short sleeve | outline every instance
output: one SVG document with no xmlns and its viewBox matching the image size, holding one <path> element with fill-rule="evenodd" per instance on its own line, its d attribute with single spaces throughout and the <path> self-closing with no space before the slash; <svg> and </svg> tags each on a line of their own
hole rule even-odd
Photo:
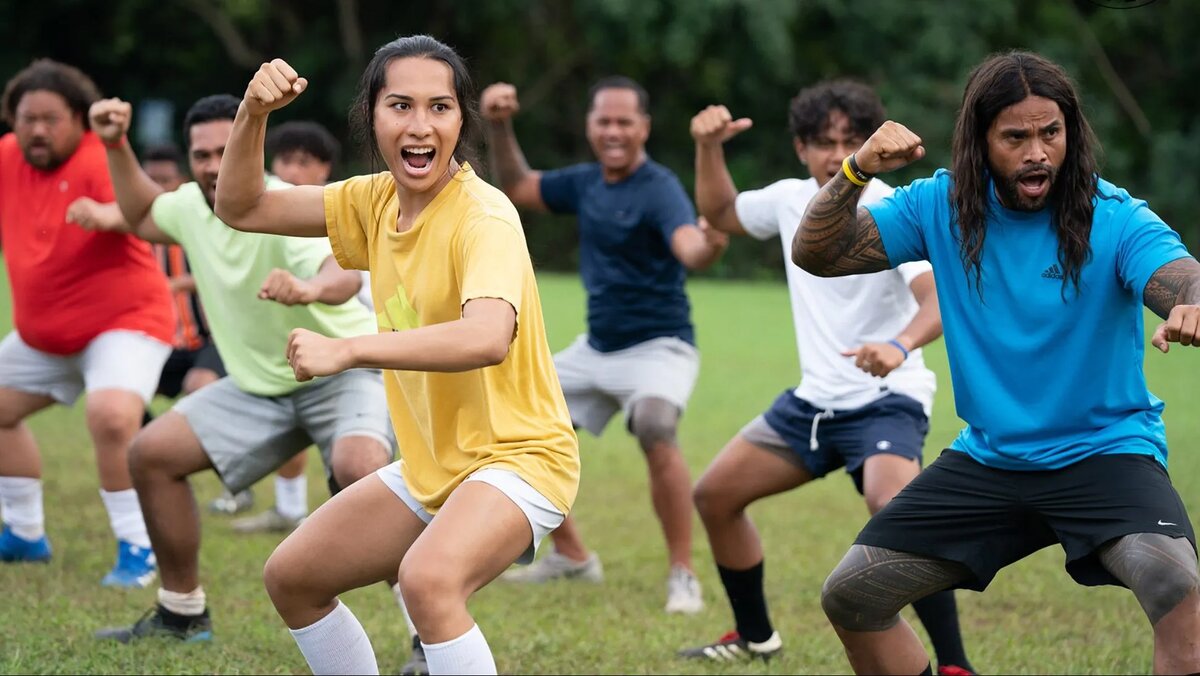
<svg viewBox="0 0 1200 676">
<path fill-rule="evenodd" d="M 374 222 L 382 216 L 382 200 L 391 194 L 384 190 L 389 186 L 379 179 L 379 175 L 355 177 L 327 185 L 324 190 L 324 206 L 329 245 L 339 264 L 345 269 L 368 270 L 370 234 L 378 225 Z"/>
<path fill-rule="evenodd" d="M 896 268 L 900 275 L 906 285 L 910 285 L 915 279 L 921 275 L 932 271 L 932 266 L 928 261 L 921 260 L 901 264 Z"/>
<path fill-rule="evenodd" d="M 676 229 L 684 225 L 695 224 L 697 220 L 693 204 L 676 175 L 665 172 L 659 179 L 659 184 L 653 192 L 654 199 L 649 206 L 648 215 L 652 222 L 662 233 L 665 241 L 669 244 Z"/>
<path fill-rule="evenodd" d="M 928 254 L 922 224 L 934 219 L 935 213 L 932 208 L 934 196 L 939 192 L 945 197 L 945 190 L 935 178 L 918 180 L 907 186 L 897 189 L 889 195 L 873 203 L 860 205 L 868 210 L 876 224 L 891 266 L 896 267 L 903 263 L 928 259 Z"/>
<path fill-rule="evenodd" d="M 756 239 L 765 240 L 780 234 L 780 227 L 778 213 L 778 205 L 787 187 L 786 181 L 780 181 L 760 189 L 741 192 L 735 197 L 735 213 L 744 230 Z"/>
<path fill-rule="evenodd" d="M 574 214 L 578 212 L 579 205 L 588 176 L 595 172 L 595 166 L 584 163 L 545 172 L 541 173 L 539 188 L 542 201 L 551 212 L 566 214 Z"/>
<path fill-rule="evenodd" d="M 285 247 L 286 269 L 301 279 L 309 279 L 317 274 L 325 260 L 333 254 L 330 240 L 322 238 L 300 237 L 286 237 L 287 242 Z M 339 259 L 339 264 L 346 267 Z"/>
<path fill-rule="evenodd" d="M 520 316 L 523 294 L 528 276 L 532 276 L 532 267 L 526 243 L 520 225 L 498 217 L 483 217 L 464 228 L 457 249 L 458 263 L 462 281 L 460 295 L 460 304 L 465 305 L 468 301 L 479 298 L 497 298 L 509 302 Z"/>
<path fill-rule="evenodd" d="M 1178 234 L 1166 224 L 1142 200 L 1135 200 L 1133 211 L 1127 220 L 1118 244 L 1117 257 L 1118 274 L 1124 286 L 1139 296 L 1143 294 L 1146 284 L 1161 266 L 1189 255 Z"/>
<path fill-rule="evenodd" d="M 176 242 L 182 243 L 180 221 L 183 220 L 179 217 L 183 187 L 171 192 L 161 193 L 154 200 L 151 207 L 151 217 L 160 231 Z"/>
</svg>

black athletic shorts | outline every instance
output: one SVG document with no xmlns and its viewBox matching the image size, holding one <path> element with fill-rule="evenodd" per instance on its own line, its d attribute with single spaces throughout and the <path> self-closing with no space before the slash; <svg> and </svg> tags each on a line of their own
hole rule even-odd
<svg viewBox="0 0 1200 676">
<path fill-rule="evenodd" d="M 1102 566 L 1096 551 L 1101 545 L 1131 533 L 1159 533 L 1173 537 L 1185 537 L 1196 547 L 1195 535 L 1186 510 L 1165 469 L 1152 456 L 1128 454 L 1094 456 L 1064 468 L 1047 471 L 1011 471 L 986 467 L 963 452 L 948 449 L 866 524 L 855 543 L 884 548 L 962 563 L 975 575 L 958 586 L 982 592 L 1000 569 L 1052 544 L 1060 543 L 1065 551 L 1067 572 L 1081 585 L 1124 585 Z"/>
<path fill-rule="evenodd" d="M 209 342 L 202 347 L 194 351 L 184 350 L 174 350 L 169 357 L 163 368 L 156 393 L 171 398 L 177 397 L 182 391 L 184 379 L 189 371 L 194 368 L 202 368 L 214 371 L 220 378 L 227 375 L 214 343 Z"/>
</svg>

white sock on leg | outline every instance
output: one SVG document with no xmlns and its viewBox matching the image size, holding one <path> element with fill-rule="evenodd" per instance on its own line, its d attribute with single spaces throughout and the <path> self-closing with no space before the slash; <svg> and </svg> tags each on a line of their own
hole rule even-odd
<svg viewBox="0 0 1200 676">
<path fill-rule="evenodd" d="M 108 512 L 112 529 L 116 538 L 127 542 L 138 547 L 149 549 L 151 545 L 143 517 L 135 490 L 131 488 L 119 491 L 111 491 L 100 490 L 100 494 Z"/>
<path fill-rule="evenodd" d="M 0 476 L 0 519 L 11 528 L 14 534 L 25 540 L 37 540 L 45 534 L 43 504 L 42 481 L 37 478 Z"/>
<path fill-rule="evenodd" d="M 430 674 L 496 675 L 497 670 L 492 654 L 485 638 L 477 624 L 461 636 L 442 643 L 430 644 L 422 642 Z"/>
<path fill-rule="evenodd" d="M 290 519 L 298 519 L 308 515 L 307 494 L 307 480 L 305 474 L 291 479 L 276 474 L 274 484 L 276 510 L 283 516 Z"/>
<path fill-rule="evenodd" d="M 376 658 L 368 636 L 360 623 L 349 608 L 339 601 L 334 610 L 323 618 L 306 627 L 290 631 L 314 675 L 329 674 L 379 674 Z"/>
<path fill-rule="evenodd" d="M 194 591 L 184 593 L 171 591 L 159 588 L 157 596 L 158 603 L 169 611 L 178 615 L 191 616 L 198 616 L 203 614 L 206 608 L 206 595 L 202 587 L 197 587 Z"/>
<path fill-rule="evenodd" d="M 410 639 L 419 635 L 405 604 L 399 583 L 396 583 L 391 587 L 399 607 L 404 617 L 409 633 Z"/>
</svg>

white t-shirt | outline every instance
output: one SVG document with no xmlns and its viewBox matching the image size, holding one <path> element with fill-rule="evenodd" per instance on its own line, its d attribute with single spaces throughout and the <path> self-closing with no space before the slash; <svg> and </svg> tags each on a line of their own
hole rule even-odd
<svg viewBox="0 0 1200 676">
<path fill-rule="evenodd" d="M 830 278 L 814 277 L 791 262 L 792 241 L 809 202 L 819 192 L 815 179 L 784 179 L 759 190 L 740 192 L 735 201 L 736 214 L 747 233 L 761 241 L 779 235 L 783 249 L 802 375 L 796 396 L 819 408 L 844 410 L 862 407 L 893 391 L 914 398 L 929 416 L 936 387 L 936 375 L 925 367 L 920 348 L 912 350 L 906 361 L 884 378 L 877 378 L 856 368 L 852 357 L 841 356 L 841 352 L 869 342 L 885 342 L 896 337 L 908 325 L 919 308 L 909 286 L 914 278 L 933 269 L 927 261 L 905 263 L 894 269 L 869 274 Z M 889 195 L 894 189 L 878 180 L 871 180 L 860 201 L 868 204 Z"/>
</svg>

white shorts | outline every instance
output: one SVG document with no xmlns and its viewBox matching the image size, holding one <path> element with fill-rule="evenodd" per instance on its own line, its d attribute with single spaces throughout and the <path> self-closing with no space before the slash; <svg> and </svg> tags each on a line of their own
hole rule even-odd
<svg viewBox="0 0 1200 676">
<path fill-rule="evenodd" d="M 613 352 L 600 352 L 589 345 L 586 335 L 581 335 L 571 345 L 554 356 L 555 365 L 573 423 L 597 436 L 601 434 L 610 419 L 619 411 L 624 411 L 627 423 L 633 405 L 639 400 L 651 397 L 664 399 L 684 411 L 698 377 L 700 361 L 699 351 L 692 345 L 676 337 L 659 337 Z"/>
<path fill-rule="evenodd" d="M 28 346 L 14 329 L 0 343 L 0 386 L 27 393 L 51 397 L 59 403 L 70 406 L 78 399 L 81 393 L 107 389 L 118 389 L 134 392 L 148 403 L 155 393 L 163 367 L 172 350 L 172 346 L 140 332 L 125 330 L 112 330 L 99 334 L 80 352 L 66 356 L 47 353 Z"/>
<path fill-rule="evenodd" d="M 560 526 L 565 517 L 549 500 L 519 476 L 510 470 L 484 467 L 470 474 L 463 482 L 480 481 L 498 489 L 515 504 L 527 516 L 533 535 L 531 544 L 516 562 L 523 565 L 532 563 L 538 547 L 546 535 Z M 424 523 L 429 524 L 437 515 L 429 513 L 409 491 L 402 475 L 399 462 L 394 462 L 375 472 L 384 482 Z"/>
</svg>

